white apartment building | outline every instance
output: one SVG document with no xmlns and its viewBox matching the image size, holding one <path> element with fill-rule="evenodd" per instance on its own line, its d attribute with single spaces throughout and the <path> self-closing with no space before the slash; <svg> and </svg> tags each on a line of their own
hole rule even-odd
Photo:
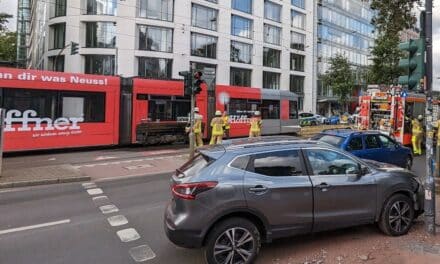
<svg viewBox="0 0 440 264">
<path fill-rule="evenodd" d="M 288 90 L 298 93 L 301 97 L 300 107 L 305 111 L 315 111 L 316 105 L 315 51 L 314 24 L 316 6 L 315 1 L 296 0 L 106 0 L 36 0 L 32 2 L 31 40 L 28 56 L 28 66 L 33 68 L 81 73 L 116 75 L 127 77 L 137 76 L 160 79 L 181 79 L 177 72 L 188 70 L 202 70 L 207 67 L 216 69 L 216 84 L 262 88 Z M 79 43 L 79 54 L 71 55 L 71 42 Z"/>
</svg>

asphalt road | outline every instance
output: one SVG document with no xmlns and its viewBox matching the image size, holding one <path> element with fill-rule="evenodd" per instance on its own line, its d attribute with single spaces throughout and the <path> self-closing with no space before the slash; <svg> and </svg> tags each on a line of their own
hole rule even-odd
<svg viewBox="0 0 440 264">
<path fill-rule="evenodd" d="M 163 231 L 163 214 L 165 206 L 170 197 L 168 175 L 159 174 L 128 179 L 96 182 L 96 186 L 78 183 L 47 186 L 0 191 L 0 263 L 16 264 L 27 263 L 39 264 L 54 263 L 72 264 L 81 263 L 135 263 L 135 258 L 143 259 L 147 263 L 204 263 L 201 250 L 189 250 L 176 247 L 167 240 Z M 278 246 L 289 248 L 288 242 L 279 242 L 262 248 L 260 259 L 271 259 Z M 420 176 L 424 171 L 424 160 L 419 158 L 415 160 L 414 169 Z M 115 205 L 102 208 L 103 205 Z M 107 219 L 113 216 L 120 216 L 116 218 Z"/>
</svg>

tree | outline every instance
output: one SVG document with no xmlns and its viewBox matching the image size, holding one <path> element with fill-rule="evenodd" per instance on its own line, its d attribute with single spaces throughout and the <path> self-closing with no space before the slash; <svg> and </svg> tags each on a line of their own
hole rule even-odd
<svg viewBox="0 0 440 264">
<path fill-rule="evenodd" d="M 332 89 L 333 92 L 337 97 L 346 110 L 348 101 L 352 95 L 355 85 L 355 75 L 347 58 L 344 55 L 338 54 L 334 57 L 330 58 L 329 62 L 330 66 L 329 70 L 324 74 L 323 79 L 324 85 L 329 85 Z"/>
<path fill-rule="evenodd" d="M 400 75 L 401 71 L 398 67 L 399 60 L 402 54 L 398 48 L 399 40 L 399 35 L 402 30 L 409 29 L 413 27 L 417 19 L 411 11 L 413 8 L 415 0 L 372 0 L 370 6 L 375 11 L 376 15 L 373 17 L 372 22 L 376 29 L 377 37 L 375 40 L 375 44 L 371 52 L 373 59 L 373 66 L 371 69 L 371 80 L 377 84 L 393 84 Z"/>
<path fill-rule="evenodd" d="M 4 33 L 0 33 L 0 61 L 8 61 L 12 62 L 16 61 L 17 43 L 17 33 L 15 32 L 2 32 Z"/>
</svg>

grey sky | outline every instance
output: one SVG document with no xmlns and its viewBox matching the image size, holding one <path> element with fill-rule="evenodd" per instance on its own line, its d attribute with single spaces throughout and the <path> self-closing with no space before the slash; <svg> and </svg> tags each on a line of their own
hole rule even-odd
<svg viewBox="0 0 440 264">
<path fill-rule="evenodd" d="M 0 0 L 0 13 L 5 13 L 12 14 L 14 17 L 14 19 L 10 20 L 10 24 L 9 22 L 8 27 L 11 31 L 15 31 L 16 29 L 16 19 L 15 19 L 17 12 L 17 1 L 19 0 Z"/>
</svg>

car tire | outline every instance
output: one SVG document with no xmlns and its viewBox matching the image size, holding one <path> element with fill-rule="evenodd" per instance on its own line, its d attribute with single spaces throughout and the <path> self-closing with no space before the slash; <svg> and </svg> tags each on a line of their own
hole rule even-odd
<svg viewBox="0 0 440 264">
<path fill-rule="evenodd" d="M 413 161 L 411 157 L 409 155 L 406 159 L 405 164 L 405 168 L 409 170 L 411 170 L 413 163 Z"/>
<path fill-rule="evenodd" d="M 389 198 L 386 202 L 382 210 L 380 219 L 378 224 L 381 231 L 387 235 L 392 236 L 399 236 L 404 235 L 408 232 L 412 225 L 415 215 L 414 207 L 413 202 L 408 196 L 401 194 L 396 194 Z"/>
<path fill-rule="evenodd" d="M 261 236 L 257 227 L 249 220 L 242 218 L 237 218 L 233 217 L 225 220 L 215 225 L 208 235 L 205 245 L 204 252 L 207 263 L 212 264 L 235 263 L 243 263 L 245 264 L 254 263 L 261 246 Z M 225 261 L 232 256 L 233 260 L 232 262 Z M 248 241 L 244 243 L 239 244 L 240 240 Z M 216 255 L 215 248 L 220 249 Z M 232 237 L 234 242 L 231 241 L 231 235 Z"/>
</svg>

